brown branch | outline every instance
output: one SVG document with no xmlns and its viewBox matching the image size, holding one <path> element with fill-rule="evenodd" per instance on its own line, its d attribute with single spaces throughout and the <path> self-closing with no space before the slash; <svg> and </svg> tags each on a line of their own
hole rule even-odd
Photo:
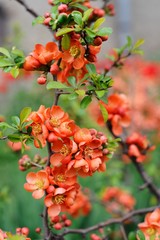
<svg viewBox="0 0 160 240">
<path fill-rule="evenodd" d="M 136 158 L 128 155 L 128 147 L 126 143 L 125 144 L 125 140 L 124 136 L 117 136 L 113 133 L 111 123 L 109 122 L 107 122 L 108 129 L 109 129 L 112 135 L 116 138 L 121 138 L 121 142 L 120 143 L 123 149 L 123 153 L 125 153 L 129 157 L 136 168 L 137 170 L 144 182 L 144 185 L 143 186 L 147 187 L 150 191 L 157 199 L 158 203 L 160 203 L 160 193 L 159 189 L 155 186 L 150 178 L 144 169 L 143 165 L 141 163 L 137 162 Z"/>
<path fill-rule="evenodd" d="M 152 181 L 145 171 L 143 165 L 141 163 L 137 162 L 135 157 L 131 157 L 129 158 L 133 161 L 132 162 L 136 168 L 144 182 L 146 187 L 149 189 L 152 194 L 154 194 L 158 201 L 159 203 L 160 201 L 160 192 L 153 183 Z"/>
<path fill-rule="evenodd" d="M 98 224 L 85 229 L 65 229 L 63 233 L 59 235 L 59 238 L 57 239 L 61 239 L 61 237 L 62 237 L 69 234 L 77 234 L 84 235 L 88 234 L 88 233 L 110 225 L 117 224 L 121 224 L 121 225 L 127 221 L 127 220 L 132 218 L 132 217 L 154 211 L 155 209 L 159 207 L 159 205 L 153 207 L 141 209 L 135 210 L 131 212 L 130 212 L 124 216 L 120 218 L 110 219 L 104 222 L 102 222 Z"/>
<path fill-rule="evenodd" d="M 5 137 L 1 137 L 0 140 L 4 140 L 8 139 L 8 136 L 3 136 Z"/>
<path fill-rule="evenodd" d="M 23 1 L 25 0 L 14 0 L 19 3 L 24 7 L 26 11 L 30 13 L 33 17 L 38 17 L 39 15 L 32 9 L 28 7 L 28 5 Z"/>
</svg>

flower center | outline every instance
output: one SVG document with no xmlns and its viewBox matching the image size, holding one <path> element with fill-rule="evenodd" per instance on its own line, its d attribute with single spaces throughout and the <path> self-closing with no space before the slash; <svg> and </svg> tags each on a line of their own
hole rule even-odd
<svg viewBox="0 0 160 240">
<path fill-rule="evenodd" d="M 93 153 L 93 150 L 88 147 L 86 147 L 84 151 L 85 155 L 86 156 L 91 158 Z"/>
<path fill-rule="evenodd" d="M 72 46 L 69 51 L 72 57 L 77 58 L 79 56 L 80 52 L 79 48 L 76 46 Z"/>
<path fill-rule="evenodd" d="M 37 189 L 42 189 L 44 184 L 42 180 L 37 180 L 36 183 Z"/>
<path fill-rule="evenodd" d="M 42 133 L 42 129 L 41 125 L 37 123 L 38 124 L 33 124 L 32 126 L 32 130 L 34 135 L 38 135 L 38 134 Z"/>
<path fill-rule="evenodd" d="M 155 234 L 155 229 L 152 228 L 148 228 L 146 231 L 147 235 L 151 236 Z"/>
<path fill-rule="evenodd" d="M 58 127 L 60 124 L 59 119 L 58 119 L 54 117 L 53 116 L 50 120 L 50 124 L 54 127 Z"/>
<path fill-rule="evenodd" d="M 64 144 L 60 151 L 61 154 L 65 156 L 67 156 L 70 152 L 67 146 L 65 145 Z"/>
<path fill-rule="evenodd" d="M 65 197 L 62 195 L 57 195 L 56 197 L 55 195 L 54 202 L 57 204 L 63 204 L 65 200 Z"/>
<path fill-rule="evenodd" d="M 57 174 L 56 180 L 59 182 L 65 182 L 65 176 L 63 174 L 59 174 L 58 176 Z"/>
</svg>

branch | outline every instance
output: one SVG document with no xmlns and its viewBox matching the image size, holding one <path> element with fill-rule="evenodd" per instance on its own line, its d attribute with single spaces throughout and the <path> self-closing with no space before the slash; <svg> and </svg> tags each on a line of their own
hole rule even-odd
<svg viewBox="0 0 160 240">
<path fill-rule="evenodd" d="M 114 219 L 110 219 L 104 222 L 102 222 L 98 224 L 85 229 L 65 229 L 63 233 L 59 235 L 59 239 L 60 239 L 64 236 L 70 234 L 79 234 L 85 236 L 83 235 L 89 234 L 87 233 L 100 229 L 98 228 L 103 228 L 110 225 L 115 224 L 121 224 L 121 225 L 127 221 L 127 220 L 133 218 L 131 217 L 143 214 L 147 214 L 146 213 L 154 211 L 155 209 L 159 207 L 159 205 L 153 207 L 141 209 L 130 212 L 124 216 L 123 217 Z"/>
<path fill-rule="evenodd" d="M 146 187 L 149 189 L 152 194 L 154 194 L 158 201 L 159 203 L 160 201 L 160 193 L 159 191 L 153 183 L 152 181 L 145 171 L 142 164 L 138 162 L 137 162 L 135 157 L 131 157 L 129 158 L 133 161 L 132 162 L 136 168 L 144 182 Z"/>
<path fill-rule="evenodd" d="M 39 16 L 33 9 L 29 8 L 25 2 L 23 1 L 25 0 L 14 0 L 17 2 L 21 4 L 26 10 L 28 12 L 34 17 L 38 17 Z"/>
<path fill-rule="evenodd" d="M 1 136 L 0 140 L 5 140 L 9 138 L 6 136 L 2 137 Z"/>
<path fill-rule="evenodd" d="M 152 194 L 156 197 L 158 202 L 160 203 L 160 192 L 156 186 L 155 186 L 150 178 L 145 171 L 143 165 L 141 163 L 137 162 L 136 157 L 133 157 L 128 155 L 128 157 L 129 157 L 136 168 L 137 170 L 144 182 L 143 189 L 144 187 L 144 186 L 148 188 Z M 117 137 L 121 138 L 121 142 L 120 143 L 123 149 L 123 151 L 126 155 L 128 151 L 128 147 L 126 143 L 125 144 L 125 140 L 124 136 L 116 136 L 112 131 L 112 127 L 110 123 L 108 121 L 107 124 L 109 130 L 113 136 L 113 137 L 117 138 Z"/>
</svg>

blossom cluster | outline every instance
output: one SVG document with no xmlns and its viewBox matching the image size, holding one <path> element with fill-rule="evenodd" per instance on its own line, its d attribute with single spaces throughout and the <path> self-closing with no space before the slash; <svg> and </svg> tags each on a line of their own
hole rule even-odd
<svg viewBox="0 0 160 240">
<path fill-rule="evenodd" d="M 50 108 L 45 108 L 45 106 L 40 106 L 37 112 L 32 112 L 28 118 L 27 121 L 32 123 L 26 127 L 31 129 L 31 134 L 34 138 L 34 143 L 37 148 L 46 146 L 47 142 L 50 144 L 51 152 L 47 166 L 43 169 L 36 173 L 34 172 L 27 173 L 27 183 L 24 184 L 24 188 L 28 191 L 33 192 L 32 194 L 34 198 L 39 199 L 46 194 L 44 201 L 45 204 L 48 209 L 48 213 L 50 217 L 55 217 L 62 211 L 66 211 L 72 206 L 76 199 L 76 197 L 86 200 L 81 194 L 77 195 L 80 187 L 77 181 L 77 176 L 81 176 L 83 177 L 90 176 L 97 171 L 105 171 L 106 167 L 107 156 L 110 152 L 107 148 L 108 141 L 104 134 L 94 129 L 81 128 L 76 125 L 74 121 L 70 119 L 67 113 L 62 110 L 59 106 L 53 106 Z M 76 207 L 72 212 L 76 215 Z"/>
<path fill-rule="evenodd" d="M 66 49 L 63 48 L 59 51 L 58 45 L 54 42 L 49 42 L 44 46 L 40 44 L 35 44 L 35 49 L 31 52 L 29 56 L 26 57 L 23 67 L 26 71 L 41 70 L 45 70 L 53 75 L 56 75 L 58 81 L 67 82 L 67 77 L 71 76 L 75 76 L 78 81 L 82 79 L 87 72 L 85 65 L 88 63 L 96 61 L 96 55 L 100 52 L 102 41 L 99 36 L 100 41 L 100 45 L 89 45 L 86 50 L 86 47 L 82 45 L 80 35 L 74 32 L 69 34 L 70 40 L 69 47 Z M 90 52 L 86 54 L 86 51 L 89 51 Z"/>
<path fill-rule="evenodd" d="M 136 202 L 135 198 L 128 192 L 118 187 L 107 187 L 103 193 L 102 200 L 106 207 L 107 212 L 108 212 L 113 215 L 118 216 L 120 216 L 124 214 L 124 212 L 126 213 L 132 210 L 133 210 L 134 207 Z"/>
<path fill-rule="evenodd" d="M 146 240 L 154 239 L 156 240 L 160 239 L 160 209 L 158 208 L 153 211 L 154 212 L 148 213 L 146 214 L 145 219 L 143 223 L 139 223 L 138 225 L 139 229 L 143 232 L 144 235 Z M 139 240 L 138 235 L 137 238 Z"/>
</svg>

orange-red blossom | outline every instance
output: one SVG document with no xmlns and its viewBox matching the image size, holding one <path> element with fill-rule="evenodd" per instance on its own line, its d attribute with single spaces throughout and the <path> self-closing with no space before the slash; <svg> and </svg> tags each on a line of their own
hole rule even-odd
<svg viewBox="0 0 160 240">
<path fill-rule="evenodd" d="M 135 157 L 137 162 L 144 162 L 144 161 L 146 158 L 146 154 L 148 150 L 154 150 L 154 146 L 149 146 L 149 143 L 146 136 L 144 136 L 136 132 L 133 132 L 126 140 L 126 142 L 128 146 L 128 155 L 131 157 Z"/>
<path fill-rule="evenodd" d="M 28 173 L 26 178 L 27 182 L 27 183 L 24 184 L 25 191 L 26 190 L 30 192 L 33 192 L 32 195 L 35 199 L 39 199 L 43 197 L 45 193 L 45 190 L 49 187 L 49 183 L 48 174 L 47 175 L 46 171 L 42 170 L 36 173 L 32 172 Z"/>
<path fill-rule="evenodd" d="M 44 201 L 46 206 L 48 209 L 48 215 L 52 218 L 59 215 L 61 213 L 59 212 L 65 211 L 71 207 L 74 203 L 79 187 L 79 185 L 78 184 L 74 184 L 74 185 L 64 188 L 59 187 L 55 189 L 55 190 L 53 193 L 49 194 L 46 196 Z"/>
<path fill-rule="evenodd" d="M 114 214 L 117 216 L 121 215 L 122 213 L 130 211 L 134 208 L 136 201 L 134 197 L 131 194 L 124 190 L 118 187 L 107 187 L 104 192 L 103 195 L 102 199 L 103 201 L 106 205 L 106 209 L 109 213 Z"/>
<path fill-rule="evenodd" d="M 145 237 L 146 240 L 154 239 L 156 240 L 160 239 L 160 209 L 158 208 L 153 211 L 154 212 L 148 213 L 146 214 L 145 219 L 143 223 L 138 224 L 139 229 L 144 233 Z M 138 236 L 137 239 L 139 240 Z"/>
<path fill-rule="evenodd" d="M 56 60 L 60 58 L 61 57 L 61 53 L 58 48 L 57 44 L 54 42 L 49 42 L 44 46 L 40 44 L 36 44 L 35 47 L 35 48 L 31 54 L 30 52 L 30 55 L 26 57 L 23 67 L 24 69 L 28 71 L 32 71 L 38 69 L 40 66 L 45 65 L 52 61 L 52 60 Z"/>
</svg>

